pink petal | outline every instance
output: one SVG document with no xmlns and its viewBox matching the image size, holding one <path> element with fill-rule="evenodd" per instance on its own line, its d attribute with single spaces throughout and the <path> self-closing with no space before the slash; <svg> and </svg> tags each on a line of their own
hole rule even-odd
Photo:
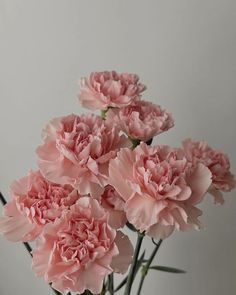
<svg viewBox="0 0 236 295">
<path fill-rule="evenodd" d="M 220 204 L 223 205 L 225 201 L 224 200 L 222 192 L 216 189 L 213 188 L 215 187 L 209 187 L 211 188 L 207 191 L 213 196 L 214 200 L 215 205 L 216 204 Z"/>
<path fill-rule="evenodd" d="M 129 149 L 125 148 L 118 153 L 119 157 L 119 159 L 115 159 L 110 161 L 109 170 L 109 174 L 108 183 L 112 185 L 125 201 L 126 200 L 133 194 L 133 191 L 130 186 L 128 182 L 128 181 L 131 177 L 132 180 L 133 163 L 134 159 L 132 153 Z"/>
<path fill-rule="evenodd" d="M 210 186 L 212 182 L 212 175 L 209 169 L 204 165 L 199 163 L 192 173 L 191 173 L 187 179 L 187 184 L 191 187 L 192 193 L 191 200 L 191 204 L 196 204 L 200 202 Z"/>
<path fill-rule="evenodd" d="M 18 241 L 28 241 L 34 238 L 33 236 L 33 238 L 30 236 L 27 238 L 24 236 L 34 229 L 34 225 L 30 223 L 29 222 L 27 218 L 23 215 L 17 215 L 12 217 L 5 216 L 0 218 L 0 233 L 4 235 L 9 241 L 17 242 Z"/>
<path fill-rule="evenodd" d="M 118 246 L 119 253 L 118 255 L 114 257 L 112 261 L 111 266 L 113 268 L 114 272 L 121 273 L 123 273 L 122 274 L 126 272 L 132 260 L 133 252 L 134 250 L 132 245 L 128 237 L 129 236 L 124 235 L 121 231 L 118 231 L 117 234 L 115 241 L 117 248 Z"/>
<path fill-rule="evenodd" d="M 165 239 L 171 235 L 171 234 L 174 230 L 174 226 L 173 225 L 169 225 L 167 226 L 163 225 L 156 223 L 158 224 L 153 225 L 148 231 L 147 234 L 151 237 L 155 239 Z"/>
<path fill-rule="evenodd" d="M 127 217 L 128 221 L 132 224 L 139 230 L 142 232 L 148 230 L 150 226 L 151 226 L 157 222 L 158 218 L 158 214 L 162 211 L 165 206 L 164 202 L 160 201 L 158 202 L 153 198 L 145 194 L 141 195 L 136 194 L 128 200 L 125 205 L 125 210 Z"/>
</svg>

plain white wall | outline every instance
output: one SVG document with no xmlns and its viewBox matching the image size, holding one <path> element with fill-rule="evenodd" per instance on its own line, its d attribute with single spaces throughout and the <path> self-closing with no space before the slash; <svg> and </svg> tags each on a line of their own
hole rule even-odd
<svg viewBox="0 0 236 295">
<path fill-rule="evenodd" d="M 148 85 L 146 98 L 160 104 L 172 112 L 175 119 L 175 128 L 157 138 L 156 142 L 179 145 L 182 139 L 190 136 L 196 139 L 205 139 L 213 146 L 222 149 L 228 153 L 231 159 L 233 173 L 236 173 L 235 139 L 236 115 L 236 0 L 178 0 L 121 1 L 102 0 L 98 1 L 60 0 L 0 0 L 0 136 L 1 140 L 0 167 L 0 184 L 2 192 L 7 195 L 10 182 L 26 174 L 30 168 L 36 168 L 35 148 L 41 142 L 40 135 L 41 129 L 51 117 L 74 112 L 79 114 L 83 111 L 75 98 L 78 91 L 77 80 L 92 71 L 108 69 L 138 73 L 144 83 Z M 236 209 L 235 191 L 226 196 L 225 206 L 214 206 L 209 198 L 202 207 L 205 212 L 202 218 L 207 230 L 187 234 L 177 233 L 164 242 L 157 259 L 160 264 L 182 268 L 188 271 L 186 275 L 174 275 L 152 271 L 146 281 L 143 294 L 183 295 L 211 295 L 234 294 L 236 290 L 236 229 L 235 225 Z M 30 268 L 30 259 L 21 245 L 8 242 L 0 237 L 0 295 L 52 294 L 42 279 L 36 279 Z M 147 248 L 151 248 L 151 243 L 146 242 Z"/>
</svg>

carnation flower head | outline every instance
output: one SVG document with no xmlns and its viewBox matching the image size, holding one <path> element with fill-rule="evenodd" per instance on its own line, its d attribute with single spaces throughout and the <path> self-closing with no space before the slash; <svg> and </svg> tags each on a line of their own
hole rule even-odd
<svg viewBox="0 0 236 295">
<path fill-rule="evenodd" d="M 114 188 L 110 185 L 106 185 L 104 192 L 101 197 L 101 203 L 102 205 L 109 214 L 109 223 L 112 227 L 116 229 L 124 227 L 127 221 L 126 215 L 124 211 L 124 207 L 125 203 L 124 201 Z"/>
<path fill-rule="evenodd" d="M 194 141 L 190 139 L 183 140 L 183 149 L 187 159 L 193 163 L 193 165 L 198 165 L 196 164 L 201 163 L 208 167 L 212 174 L 212 184 L 209 189 L 209 193 L 213 195 L 215 203 L 224 203 L 222 192 L 228 192 L 235 188 L 236 183 L 233 175 L 230 170 L 230 162 L 228 156 L 220 151 L 216 150 L 211 147 L 204 141 Z"/>
<path fill-rule="evenodd" d="M 4 206 L 3 217 L 0 218 L 0 232 L 8 239 L 12 241 L 33 241 L 42 231 L 46 224 L 50 223 L 61 216 L 62 212 L 69 209 L 71 205 L 75 204 L 80 197 L 77 192 L 71 185 L 62 185 L 53 183 L 44 178 L 39 171 L 31 171 L 28 175 L 14 182 L 11 186 L 11 200 Z"/>
<path fill-rule="evenodd" d="M 117 124 L 119 128 L 133 139 L 137 139 L 141 141 L 147 142 L 155 136 L 169 129 L 174 126 L 174 122 L 171 114 L 164 110 L 162 110 L 160 106 L 147 101 L 143 101 L 139 100 L 134 102 L 126 107 L 118 109 L 117 108 L 109 109 L 106 115 L 106 120 Z"/>
<path fill-rule="evenodd" d="M 193 168 L 190 162 L 183 156 L 181 151 L 167 146 L 149 146 L 144 143 L 142 143 L 133 150 L 125 148 L 118 153 L 116 158 L 110 161 L 109 176 L 109 182 L 117 191 L 125 201 L 125 210 L 128 221 L 136 227 L 141 232 L 145 231 L 150 236 L 156 238 L 165 238 L 171 234 L 174 229 L 185 231 L 192 228 L 198 229 L 200 225 L 198 218 L 201 212 L 196 206 L 202 199 L 211 183 L 211 172 L 204 165 L 200 164 Z"/>
<path fill-rule="evenodd" d="M 36 247 L 33 251 L 33 269 L 39 277 L 44 277 L 47 282 L 52 283 L 53 288 L 61 292 L 75 292 L 81 294 L 87 289 L 94 294 L 100 294 L 102 287 L 104 278 L 110 273 L 114 271 L 124 273 L 130 264 L 133 252 L 133 248 L 128 238 L 120 232 L 117 232 L 108 225 L 108 216 L 104 209 L 99 205 L 98 201 L 89 197 L 82 197 L 69 210 L 64 212 L 63 216 L 52 224 L 48 224 L 39 238 L 36 243 Z"/>
<path fill-rule="evenodd" d="M 79 97 L 81 104 L 85 107 L 93 110 L 98 109 L 104 110 L 110 107 L 121 107 L 129 105 L 132 102 L 140 98 L 141 94 L 146 88 L 144 85 L 139 82 L 139 78 L 136 74 L 122 73 L 120 74 L 115 71 L 105 71 L 101 72 L 92 72 L 88 78 L 82 78 L 80 82 L 80 88 L 81 86 Z"/>
<path fill-rule="evenodd" d="M 85 195 L 90 194 L 94 197 L 99 197 L 104 190 L 105 185 L 107 185 L 108 169 L 109 160 L 115 157 L 118 150 L 122 147 L 129 146 L 129 141 L 124 135 L 120 135 L 117 127 L 104 121 L 101 117 L 93 114 L 88 114 L 79 116 L 72 114 L 71 115 L 54 119 L 47 125 L 43 132 L 43 137 L 44 143 L 37 148 L 38 159 L 38 163 L 41 171 L 44 176 L 51 181 L 62 184 L 69 184 L 78 190 L 81 195 Z"/>
</svg>

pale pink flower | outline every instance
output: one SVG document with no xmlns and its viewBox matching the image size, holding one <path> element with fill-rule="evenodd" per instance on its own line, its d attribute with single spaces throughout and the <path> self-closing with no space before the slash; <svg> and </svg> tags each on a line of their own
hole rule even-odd
<svg viewBox="0 0 236 295">
<path fill-rule="evenodd" d="M 109 182 L 116 190 L 126 202 L 125 206 L 125 210 L 128 221 L 136 227 L 141 232 L 145 231 L 150 236 L 156 238 L 165 238 L 172 233 L 174 229 L 185 231 L 191 228 L 199 229 L 200 225 L 198 218 L 201 212 L 195 205 L 201 201 L 211 183 L 211 172 L 202 163 L 193 168 L 191 164 L 182 154 L 180 150 L 171 148 L 167 146 L 156 146 L 152 147 L 142 143 L 133 150 L 125 148 L 118 153 L 116 158 L 110 161 L 109 176 Z"/>
<path fill-rule="evenodd" d="M 50 182 L 43 177 L 39 171 L 34 172 L 32 170 L 28 175 L 14 182 L 11 186 L 11 200 L 4 206 L 3 217 L 0 218 L 0 233 L 4 235 L 8 240 L 15 241 L 32 241 L 41 233 L 46 224 L 54 221 L 55 219 L 60 217 L 63 211 L 69 209 L 71 205 L 75 204 L 79 197 L 77 191 L 73 189 L 73 187 L 69 185 L 64 185 L 64 186 Z"/>
<path fill-rule="evenodd" d="M 122 147 L 129 146 L 129 141 L 124 135 L 120 135 L 117 127 L 104 121 L 101 117 L 91 114 L 77 116 L 71 113 L 71 115 L 54 119 L 47 125 L 43 133 L 44 144 L 38 147 L 37 152 L 39 158 L 38 163 L 41 171 L 44 176 L 51 181 L 62 184 L 69 184 L 76 188 L 82 196 L 90 193 L 94 197 L 99 197 L 102 193 L 106 184 L 107 186 L 108 168 L 109 160 L 115 157 L 118 150 Z"/>
<path fill-rule="evenodd" d="M 174 122 L 171 114 L 164 110 L 162 110 L 160 106 L 147 101 L 136 101 L 132 103 L 132 104 L 120 109 L 109 109 L 106 115 L 106 119 L 107 121 L 116 123 L 119 127 L 119 128 L 133 139 L 137 139 L 146 142 L 153 138 L 155 136 L 169 129 L 174 126 Z"/>
<path fill-rule="evenodd" d="M 106 210 L 109 214 L 109 223 L 112 227 L 116 229 L 121 228 L 126 224 L 127 220 L 126 215 L 124 211 L 124 208 L 125 202 L 113 187 L 109 185 L 107 185 L 104 192 L 101 197 L 101 203 L 102 205 Z"/>
<path fill-rule="evenodd" d="M 146 88 L 143 84 L 139 83 L 139 79 L 138 75 L 125 73 L 119 74 L 114 71 L 106 71 L 102 72 L 92 72 L 88 78 L 82 78 L 80 82 L 81 89 L 80 90 L 79 99 L 82 105 L 83 106 L 92 110 L 97 109 L 101 109 L 105 110 L 109 107 L 121 107 L 129 105 L 133 100 L 139 99 L 141 94 Z"/>
<path fill-rule="evenodd" d="M 133 248 L 128 238 L 120 232 L 117 232 L 108 225 L 108 217 L 106 212 L 99 204 L 96 200 L 89 197 L 83 197 L 78 200 L 77 204 L 73 205 L 69 211 L 65 211 L 62 217 L 54 222 L 54 224 L 48 224 L 39 238 L 36 243 L 36 247 L 33 251 L 33 270 L 36 272 L 37 276 L 44 277 L 47 282 L 52 283 L 53 288 L 61 292 L 75 292 L 81 294 L 87 289 L 94 294 L 100 294 L 102 287 L 104 278 L 110 273 L 114 271 L 124 273 L 127 269 L 132 259 Z"/>
<path fill-rule="evenodd" d="M 208 145 L 207 142 L 201 141 L 194 141 L 190 139 L 183 140 L 183 149 L 187 159 L 193 163 L 193 165 L 198 165 L 196 164 L 201 163 L 208 167 L 212 174 L 212 184 L 209 189 L 209 193 L 213 195 L 215 203 L 223 203 L 224 201 L 223 197 L 222 192 L 228 192 L 235 188 L 236 183 L 233 175 L 230 170 L 230 164 L 228 156 L 220 151 L 215 150 Z"/>
</svg>

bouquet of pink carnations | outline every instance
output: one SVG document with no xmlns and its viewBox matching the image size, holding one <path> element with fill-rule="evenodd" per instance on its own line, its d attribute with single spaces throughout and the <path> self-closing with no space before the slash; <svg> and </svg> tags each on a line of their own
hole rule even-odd
<svg viewBox="0 0 236 295">
<path fill-rule="evenodd" d="M 44 278 L 56 294 L 113 294 L 120 290 L 125 295 L 130 295 L 137 272 L 141 271 L 141 279 L 138 286 L 137 295 L 141 294 L 142 287 L 146 276 L 150 269 L 179 273 L 183 270 L 151 264 L 162 242 L 176 230 L 185 231 L 202 228 L 198 217 L 203 213 L 198 207 L 208 193 L 213 196 L 215 203 L 224 203 L 222 192 L 227 192 L 235 187 L 235 180 L 230 170 L 229 158 L 224 154 L 211 148 L 206 142 L 201 142 L 185 139 L 181 148 L 175 148 L 165 145 L 151 145 L 154 137 L 173 127 L 174 122 L 171 114 L 159 106 L 140 98 L 146 87 L 140 83 L 137 75 L 105 71 L 92 73 L 88 78 L 81 78 L 79 100 L 83 106 L 93 110 L 101 109 L 101 116 L 89 113 L 81 115 L 72 114 L 52 119 L 43 130 L 42 137 L 43 143 L 36 149 L 39 169 L 16 181 L 11 186 L 11 200 L 4 205 L 3 215 L 0 219 L 0 232 L 10 241 L 22 241 L 32 256 L 32 267 L 37 276 Z M 152 238 L 154 251 L 149 256 L 141 249 L 143 238 Z M 133 248 L 128 236 L 121 231 L 124 226 L 137 233 L 137 242 Z M 126 274 L 118 286 L 114 280 L 114 273 Z M 33 251 L 30 245 L 32 241 L 36 241 Z M 1 195 L 2 202 L 5 203 L 5 198 Z"/>
</svg>

